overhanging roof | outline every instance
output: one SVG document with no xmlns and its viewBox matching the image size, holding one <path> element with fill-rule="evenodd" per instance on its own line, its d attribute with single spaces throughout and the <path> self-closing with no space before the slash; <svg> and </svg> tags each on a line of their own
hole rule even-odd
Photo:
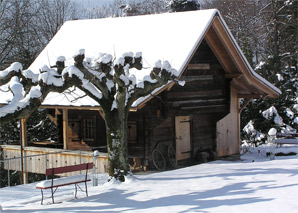
<svg viewBox="0 0 298 213">
<path fill-rule="evenodd" d="M 142 81 L 144 76 L 149 74 L 151 68 L 158 59 L 164 60 L 168 60 L 181 76 L 189 61 L 204 37 L 211 48 L 224 68 L 228 78 L 232 78 L 232 84 L 239 90 L 239 97 L 247 95 L 251 95 L 256 97 L 263 96 L 276 97 L 282 92 L 278 89 L 254 72 L 247 61 L 218 11 L 214 9 L 197 11 L 128 17 L 69 21 L 65 23 L 54 37 L 29 68 L 34 72 L 38 72 L 40 67 L 45 64 L 49 66 L 54 65 L 58 56 L 65 56 L 70 64 L 73 54 L 79 49 L 85 49 L 86 56 L 96 56 L 99 52 L 112 54 L 116 57 L 121 55 L 126 52 L 137 52 L 141 51 L 143 55 L 144 69 L 135 73 L 138 81 Z M 99 106 L 94 100 L 88 97 L 77 99 L 84 93 L 76 88 L 75 97 L 68 93 L 62 94 L 50 93 L 42 105 L 46 106 Z M 132 107 L 139 108 L 152 97 L 148 96 L 137 100 Z M 171 86 L 170 84 L 153 91 L 156 94 Z"/>
</svg>

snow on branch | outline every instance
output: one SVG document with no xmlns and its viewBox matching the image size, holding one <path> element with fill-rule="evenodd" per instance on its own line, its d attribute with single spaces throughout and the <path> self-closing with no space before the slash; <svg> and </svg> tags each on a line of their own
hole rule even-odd
<svg viewBox="0 0 298 213">
<path fill-rule="evenodd" d="M 270 107 L 270 108 L 262 112 L 263 117 L 267 119 L 268 120 L 272 118 L 273 118 L 274 123 L 275 123 L 280 126 L 282 126 L 284 124 L 283 121 L 282 117 L 278 114 L 277 109 L 273 106 Z"/>
<path fill-rule="evenodd" d="M 15 76 L 11 79 L 11 80 L 9 84 L 9 88 L 12 92 L 13 93 L 13 97 L 9 104 L 5 106 L 0 109 L 0 117 L 3 117 L 9 114 L 12 114 L 24 108 L 28 105 L 29 105 L 31 99 L 38 98 L 40 98 L 42 94 L 41 93 L 40 88 L 39 86 L 35 86 L 31 88 L 30 92 L 24 97 L 23 93 L 24 91 L 23 85 L 19 82 L 19 78 Z"/>
<path fill-rule="evenodd" d="M 10 65 L 11 66 L 6 69 L 2 71 L 0 71 L 0 86 L 5 84 L 9 82 L 9 81 L 13 75 L 16 75 L 16 73 L 20 73 L 23 69 L 22 64 L 18 62 L 14 62 L 14 63 Z"/>
<path fill-rule="evenodd" d="M 50 92 L 57 92 L 61 93 L 74 86 L 79 88 L 101 105 L 104 110 L 110 110 L 119 109 L 119 107 L 129 109 L 134 101 L 141 97 L 147 96 L 156 89 L 173 81 L 178 83 L 182 86 L 186 83 L 177 79 L 178 75 L 177 71 L 173 69 L 168 61 L 157 61 L 149 74 L 143 69 L 142 54 L 141 52 L 134 53 L 130 52 L 123 53 L 121 57 L 115 58 L 111 55 L 106 53 L 100 53 L 97 57 L 91 58 L 85 58 L 85 50 L 80 48 L 73 56 L 74 61 L 72 65 L 65 67 L 65 57 L 60 55 L 57 59 L 56 64 L 50 67 L 45 65 L 40 68 L 39 73 L 28 70 L 22 71 L 22 66 L 19 62 L 14 63 L 8 68 L 0 73 L 0 86 L 9 84 L 9 89 L 12 93 L 13 97 L 7 106 L 0 108 L 0 117 L 5 117 L 9 114 L 19 113 L 30 104 L 32 99 L 36 99 L 35 106 L 40 105 Z M 136 75 L 143 76 L 143 79 L 137 79 Z M 148 74 L 141 74 L 136 72 L 143 72 Z M 28 114 L 31 111 L 27 108 Z"/>
</svg>

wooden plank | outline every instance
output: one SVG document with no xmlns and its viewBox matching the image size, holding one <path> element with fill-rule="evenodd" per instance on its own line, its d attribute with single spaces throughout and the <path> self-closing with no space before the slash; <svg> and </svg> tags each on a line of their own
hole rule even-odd
<svg viewBox="0 0 298 213">
<path fill-rule="evenodd" d="M 234 78 L 238 78 L 244 75 L 241 73 L 232 73 L 234 74 L 230 73 L 226 73 L 225 76 L 225 78 L 231 79 Z"/>
<path fill-rule="evenodd" d="M 174 107 L 176 107 L 183 104 L 192 104 L 205 103 L 220 102 L 227 100 L 225 99 L 211 99 L 203 100 L 205 99 L 201 99 L 199 100 L 187 100 L 179 101 L 169 102 L 167 103 L 172 103 Z"/>
<path fill-rule="evenodd" d="M 192 109 L 196 109 L 211 108 L 209 107 L 216 108 L 214 107 L 223 108 L 223 109 L 227 106 L 225 105 L 221 104 L 223 105 L 213 105 L 209 106 L 211 105 L 205 106 L 207 105 L 201 106 L 192 106 L 182 107 L 180 108 L 187 110 Z"/>
<path fill-rule="evenodd" d="M 188 121 L 190 120 L 190 116 L 176 116 L 175 119 L 176 140 L 176 160 L 180 160 L 187 159 L 191 157 L 191 147 L 190 128 L 190 122 L 182 122 L 184 121 Z"/>
<path fill-rule="evenodd" d="M 269 85 L 264 81 L 256 76 L 256 75 L 252 73 L 250 66 L 246 61 L 244 57 L 241 53 L 236 44 L 230 36 L 224 24 L 219 17 L 215 17 L 214 22 L 213 21 L 212 26 L 220 41 L 227 51 L 228 54 L 233 62 L 233 63 L 237 68 L 237 70 L 243 73 L 245 77 L 244 81 L 246 81 L 249 85 L 253 85 L 256 89 L 257 88 L 260 93 L 264 92 L 273 97 L 278 97 L 279 95 L 277 91 L 276 91 Z M 236 73 L 234 72 L 229 72 L 232 73 Z"/>
<path fill-rule="evenodd" d="M 222 95 L 222 90 L 218 89 L 219 90 L 210 90 L 194 91 L 186 92 L 188 91 L 170 92 L 167 95 L 168 100 L 169 99 L 191 98 L 208 97 L 218 96 Z"/>
<path fill-rule="evenodd" d="M 217 58 L 219 62 L 227 74 L 228 73 L 237 72 L 237 69 L 233 63 L 224 47 L 216 34 L 214 30 L 214 29 L 213 25 L 208 31 L 206 35 L 205 39 L 211 49 Z"/>
<path fill-rule="evenodd" d="M 41 174 L 45 174 L 47 168 L 61 167 L 67 165 L 71 165 L 83 163 L 92 162 L 93 160 L 93 152 L 82 151 L 80 156 L 80 152 L 70 152 L 51 154 L 55 152 L 60 152 L 64 150 L 60 149 L 35 147 L 26 146 L 24 149 L 25 156 L 27 156 L 26 161 L 26 171 L 29 172 Z M 3 149 L 3 155 L 4 159 L 15 158 L 20 157 L 20 146 L 12 145 L 0 145 Z M 97 168 L 96 166 L 97 172 L 106 172 L 108 168 L 108 163 L 107 154 L 101 152 L 101 156 L 97 157 L 97 165 L 101 165 Z M 4 169 L 8 169 L 8 161 L 9 165 L 10 170 L 21 171 L 20 163 L 20 159 L 13 159 L 4 162 Z M 62 176 L 67 176 L 80 174 L 80 172 L 74 172 L 74 174 L 70 173 L 65 174 Z M 44 155 L 47 154 L 47 156 Z"/>
<path fill-rule="evenodd" d="M 256 99 L 258 99 L 262 97 L 261 95 L 257 94 L 239 94 L 238 97 L 241 98 Z"/>
<path fill-rule="evenodd" d="M 85 163 L 83 164 L 73 165 L 61 167 L 54 168 L 50 168 L 46 170 L 46 176 L 48 176 L 54 174 L 54 175 L 57 174 L 72 172 L 76 171 L 85 170 L 86 170 L 88 166 L 88 170 L 93 168 L 93 163 Z"/>
<path fill-rule="evenodd" d="M 68 140 L 69 136 L 68 132 L 69 134 L 68 127 L 68 110 L 69 109 L 65 108 L 63 110 L 63 149 L 68 149 Z"/>
<path fill-rule="evenodd" d="M 288 138 L 289 139 L 285 138 L 279 138 L 275 140 L 275 143 L 280 144 L 298 144 L 298 139 Z"/>
<path fill-rule="evenodd" d="M 213 80 L 213 76 L 211 75 L 198 75 L 196 76 L 182 76 L 180 80 L 183 80 L 187 82 L 194 81 L 200 81 L 209 80 Z"/>
<path fill-rule="evenodd" d="M 217 148 L 218 156 L 225 156 L 233 154 L 236 154 L 240 152 L 239 147 L 240 149 L 240 124 L 239 105 L 239 101 L 237 95 L 237 90 L 232 87 L 231 90 L 231 94 L 230 113 L 222 119 L 221 120 L 217 122 L 216 133 Z"/>
<path fill-rule="evenodd" d="M 209 70 L 210 68 L 210 64 L 208 63 L 204 63 L 199 64 L 188 64 L 187 69 L 190 70 Z"/>
<path fill-rule="evenodd" d="M 28 146 L 27 135 L 27 118 L 22 118 L 21 120 L 20 118 L 21 128 L 21 138 L 22 146 L 25 147 L 23 146 Z"/>
<path fill-rule="evenodd" d="M 293 138 L 294 137 L 298 137 L 298 133 L 277 133 L 276 136 L 279 137 L 288 137 Z"/>
</svg>

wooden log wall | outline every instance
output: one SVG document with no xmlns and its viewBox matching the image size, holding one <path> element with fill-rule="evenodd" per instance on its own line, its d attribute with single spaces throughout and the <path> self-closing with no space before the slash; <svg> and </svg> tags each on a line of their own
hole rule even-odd
<svg viewBox="0 0 298 213">
<path fill-rule="evenodd" d="M 191 120 L 191 135 L 192 157 L 198 152 L 206 150 L 216 151 L 217 147 L 216 140 L 216 122 L 226 116 L 230 111 L 230 81 L 225 78 L 225 73 L 217 59 L 205 41 L 204 40 L 190 61 L 181 79 L 187 81 L 184 86 L 175 85 L 168 91 L 163 92 L 148 102 L 145 107 L 135 113 L 140 119 L 138 123 L 138 138 L 137 143 L 140 147 L 138 156 L 143 156 L 144 161 L 147 165 L 152 166 L 151 152 L 159 142 L 165 142 L 171 144 L 175 147 L 175 116 L 190 116 Z M 143 124 L 143 131 L 139 131 L 139 125 L 141 121 Z"/>
<path fill-rule="evenodd" d="M 197 152 L 204 151 L 209 151 L 213 150 L 214 152 L 216 149 L 216 144 L 215 139 L 216 137 L 215 132 L 216 134 L 216 129 L 215 122 L 209 117 L 213 115 L 195 115 L 193 116 L 192 125 L 192 134 L 193 150 L 193 154 L 196 156 Z"/>
<path fill-rule="evenodd" d="M 175 114 L 182 115 L 205 114 L 211 114 L 219 119 L 229 113 L 230 101 L 229 89 L 230 85 L 229 80 L 225 79 L 225 73 L 215 56 L 205 41 L 203 41 L 191 60 L 190 61 L 181 79 L 187 83 L 182 87 L 176 84 L 166 95 L 166 101 L 169 109 L 174 111 Z"/>
</svg>

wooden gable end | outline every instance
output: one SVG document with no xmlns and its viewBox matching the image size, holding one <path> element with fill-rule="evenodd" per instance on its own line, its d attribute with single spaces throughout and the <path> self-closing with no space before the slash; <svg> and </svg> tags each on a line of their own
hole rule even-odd
<svg viewBox="0 0 298 213">
<path fill-rule="evenodd" d="M 212 50 L 225 71 L 225 77 L 231 79 L 231 83 L 236 90 L 237 88 L 237 94 L 239 98 L 260 98 L 268 96 L 271 97 L 276 98 L 280 95 L 280 91 L 256 73 L 252 69 L 249 64 L 246 60 L 235 40 L 232 36 L 228 31 L 227 27 L 221 18 L 220 19 L 217 15 L 214 19 L 205 36 L 205 39 Z"/>
<path fill-rule="evenodd" d="M 230 94 L 229 90 L 230 86 L 230 79 L 226 79 L 224 70 L 204 39 L 192 57 L 180 79 L 181 80 L 185 81 L 185 85 L 181 86 L 176 84 L 166 94 L 166 100 L 168 108 L 175 111 L 175 114 L 183 115 L 216 113 L 219 119 L 229 113 L 230 103 Z"/>
</svg>

